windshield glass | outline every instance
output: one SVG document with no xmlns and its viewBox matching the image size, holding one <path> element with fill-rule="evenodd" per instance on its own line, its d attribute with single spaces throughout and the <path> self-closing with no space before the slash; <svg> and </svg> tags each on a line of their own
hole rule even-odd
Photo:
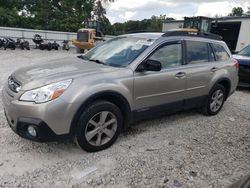
<svg viewBox="0 0 250 188">
<path fill-rule="evenodd" d="M 99 62 L 112 66 L 121 67 L 125 67 L 128 65 L 144 51 L 149 46 L 153 43 L 153 40 L 149 39 L 150 40 L 140 38 L 130 37 L 117 37 L 113 39 L 111 39 L 96 47 L 84 55 L 83 56 L 84 59 L 93 60 L 91 61 Z"/>
<path fill-rule="evenodd" d="M 250 56 L 250 45 L 248 46 L 243 49 L 238 53 L 239 55 Z"/>
</svg>

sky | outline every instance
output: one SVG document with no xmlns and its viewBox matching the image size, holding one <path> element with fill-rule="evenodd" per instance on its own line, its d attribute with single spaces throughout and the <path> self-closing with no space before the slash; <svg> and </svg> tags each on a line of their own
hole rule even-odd
<svg viewBox="0 0 250 188">
<path fill-rule="evenodd" d="M 216 15 L 224 16 L 228 15 L 231 11 L 233 7 L 242 7 L 246 11 L 248 6 L 250 8 L 250 0 L 229 0 L 225 1 L 211 0 L 190 0 L 192 1 L 184 0 L 116 0 L 112 3 L 106 5 L 107 11 L 107 16 L 112 24 L 118 22 L 124 22 L 130 20 L 140 20 L 144 19 L 149 18 L 153 15 L 160 16 L 158 15 L 164 14 L 168 16 L 168 17 L 172 17 L 176 19 L 182 19 L 186 16 L 207 16 L 212 17 Z"/>
</svg>

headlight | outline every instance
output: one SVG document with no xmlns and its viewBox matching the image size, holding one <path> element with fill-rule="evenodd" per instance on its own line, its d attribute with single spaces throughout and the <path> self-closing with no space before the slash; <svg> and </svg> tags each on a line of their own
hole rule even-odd
<svg viewBox="0 0 250 188">
<path fill-rule="evenodd" d="M 32 90 L 25 92 L 20 98 L 21 101 L 28 101 L 38 103 L 42 103 L 47 102 L 54 99 L 58 98 L 59 96 L 63 94 L 63 93 L 69 86 L 72 82 L 72 79 L 68 80 L 67 80 L 54 83 L 48 85 Z"/>
</svg>

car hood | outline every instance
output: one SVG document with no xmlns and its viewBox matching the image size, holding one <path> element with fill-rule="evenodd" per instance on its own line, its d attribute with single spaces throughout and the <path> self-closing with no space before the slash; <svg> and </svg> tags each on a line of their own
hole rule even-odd
<svg viewBox="0 0 250 188">
<path fill-rule="evenodd" d="M 250 65 L 250 57 L 249 56 L 237 55 L 233 55 L 234 58 L 238 60 L 239 64 L 244 65 Z"/>
<path fill-rule="evenodd" d="M 75 57 L 69 57 L 71 58 L 58 59 L 45 64 L 39 66 L 35 65 L 36 66 L 31 66 L 19 69 L 12 74 L 12 75 L 17 81 L 21 83 L 22 87 L 22 90 L 25 90 L 33 88 L 38 87 L 54 82 L 69 79 L 73 79 L 78 77 L 87 75 L 92 74 L 99 74 L 107 72 L 111 72 L 117 70 L 117 68 L 92 62 Z"/>
</svg>

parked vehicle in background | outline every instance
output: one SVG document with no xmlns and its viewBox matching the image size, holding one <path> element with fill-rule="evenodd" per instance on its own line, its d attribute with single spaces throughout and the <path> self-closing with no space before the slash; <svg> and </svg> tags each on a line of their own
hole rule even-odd
<svg viewBox="0 0 250 188">
<path fill-rule="evenodd" d="M 36 44 L 36 48 L 39 48 L 40 45 L 43 41 L 42 36 L 38 34 L 35 34 L 33 39 L 32 39 L 35 44 Z"/>
<path fill-rule="evenodd" d="M 228 97 L 235 91 L 238 83 L 238 64 L 233 58 L 225 42 L 213 36 L 186 31 L 173 31 L 165 33 L 140 33 L 120 36 L 109 40 L 97 46 L 82 56 L 73 57 L 44 65 L 29 67 L 20 69 L 11 74 L 3 89 L 3 104 L 6 116 L 10 126 L 16 133 L 22 137 L 36 141 L 51 141 L 67 137 L 73 137 L 82 149 L 93 152 L 107 148 L 115 142 L 121 131 L 139 119 L 163 112 L 174 112 L 185 109 L 197 108 L 207 115 L 215 115 L 220 111 Z"/>
<path fill-rule="evenodd" d="M 62 43 L 63 46 L 62 47 L 63 50 L 67 50 L 68 51 L 70 49 L 69 42 L 68 40 L 64 40 Z"/>
<path fill-rule="evenodd" d="M 60 45 L 55 41 L 53 43 L 45 41 L 41 42 L 41 44 L 39 45 L 39 49 L 42 50 L 48 50 L 49 51 L 55 49 L 53 50 L 58 50 Z"/>
<path fill-rule="evenodd" d="M 250 45 L 248 45 L 248 46 L 244 48 L 239 52 L 233 56 L 239 63 L 239 86 L 248 87 L 250 87 Z"/>
<path fill-rule="evenodd" d="M 25 49 L 30 50 L 29 42 L 25 40 L 22 38 L 18 38 L 16 43 L 16 47 L 18 47 L 23 50 Z"/>
<path fill-rule="evenodd" d="M 51 42 L 51 48 L 55 50 L 58 50 L 60 46 L 55 40 L 52 44 Z"/>
<path fill-rule="evenodd" d="M 104 40 L 103 35 L 101 29 L 101 23 L 98 21 L 88 21 L 84 22 L 84 28 L 79 29 L 77 32 L 77 39 L 73 39 L 72 42 L 72 44 L 76 46 L 76 49 L 78 53 L 83 53 L 86 51 L 84 50 L 89 50 L 95 46 L 96 46 L 96 42 L 100 43 L 99 42 Z"/>
<path fill-rule="evenodd" d="M 0 38 L 0 47 L 1 49 L 4 45 L 4 39 L 2 38 Z"/>
<path fill-rule="evenodd" d="M 2 41 L 2 45 L 5 51 L 8 47 L 9 48 L 13 50 L 15 50 L 16 46 L 16 44 L 14 40 L 10 38 L 3 38 Z"/>
<path fill-rule="evenodd" d="M 79 29 L 77 32 L 77 39 L 73 39 L 72 42 L 73 45 L 76 46 L 76 49 L 78 53 L 84 53 L 86 49 L 87 51 L 95 46 L 95 41 L 96 33 L 95 29 L 86 29 L 82 28 L 84 29 Z"/>
</svg>

